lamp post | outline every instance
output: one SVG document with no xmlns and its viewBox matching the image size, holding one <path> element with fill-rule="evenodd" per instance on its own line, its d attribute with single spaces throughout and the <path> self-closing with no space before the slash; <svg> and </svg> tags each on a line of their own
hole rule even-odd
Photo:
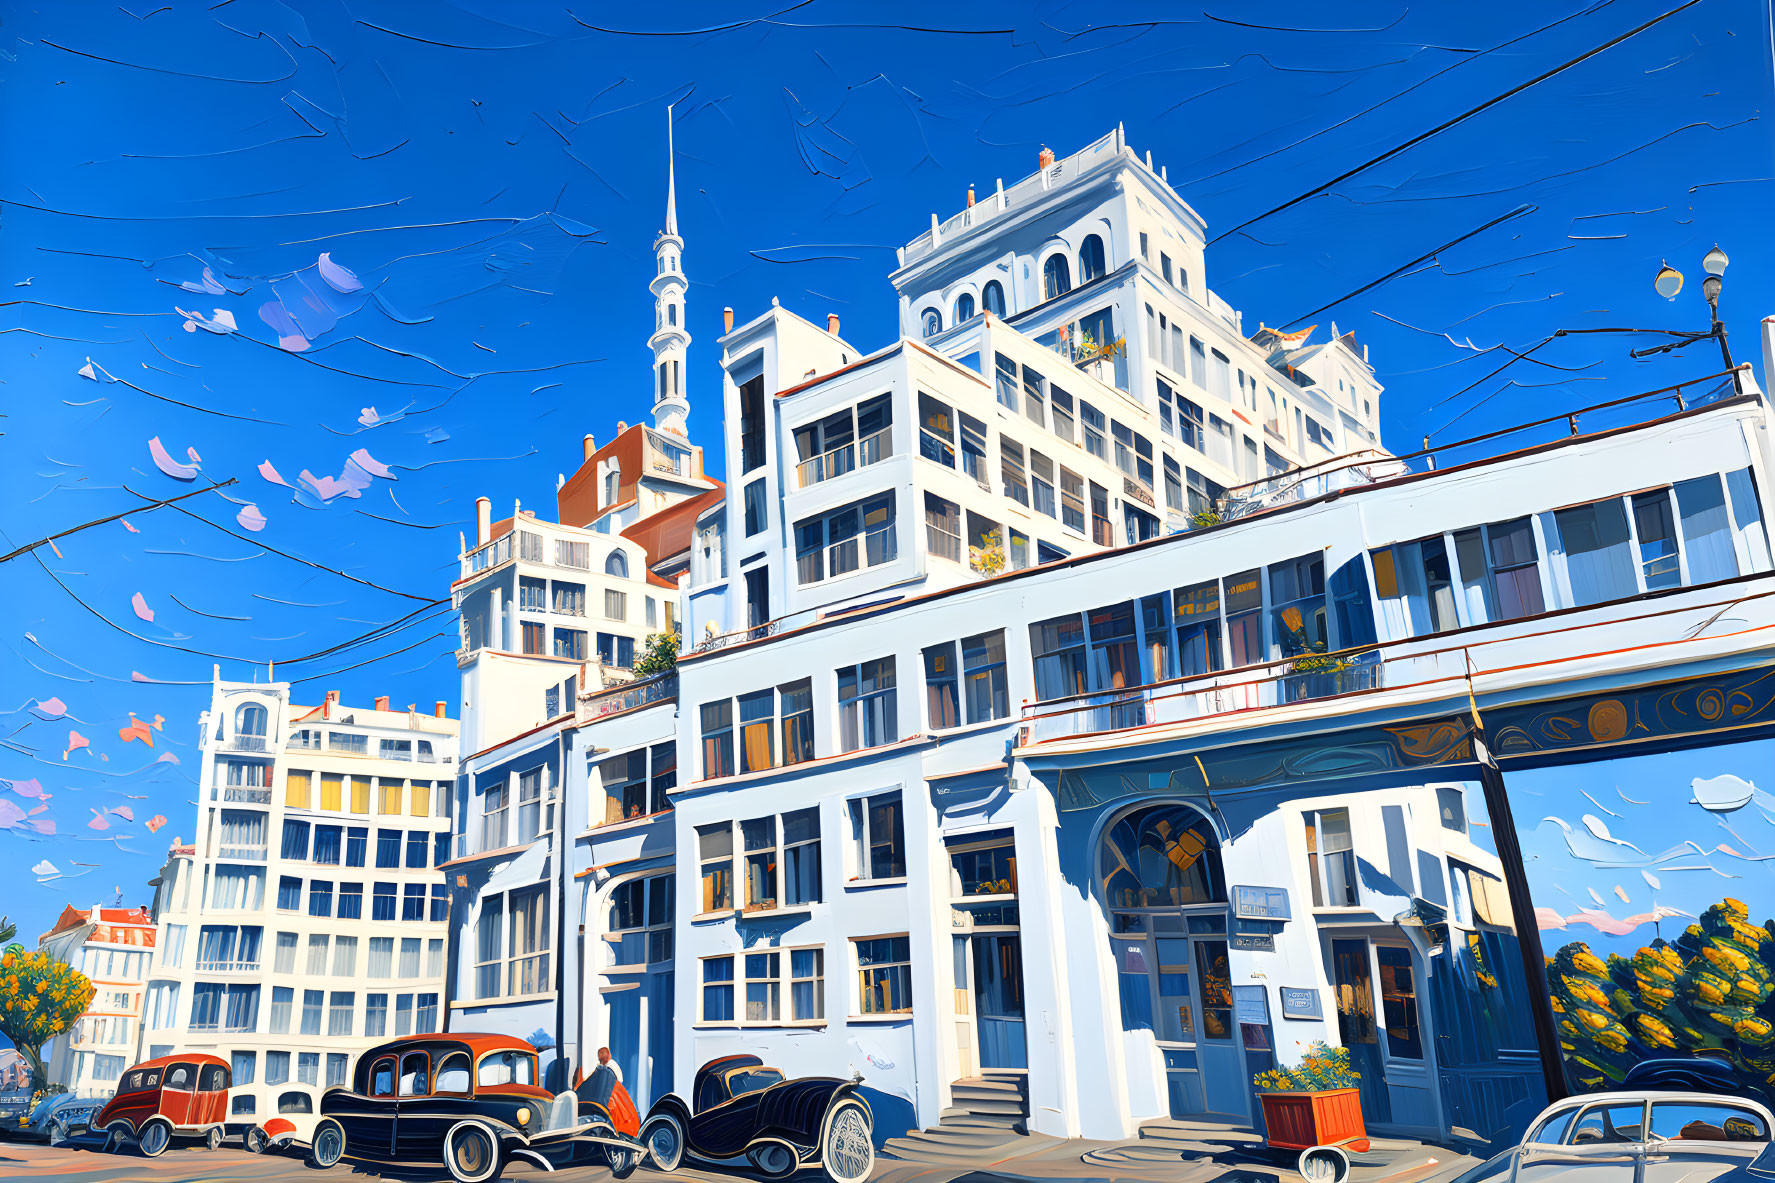
<svg viewBox="0 0 1775 1183">
<path fill-rule="evenodd" d="M 1703 258 L 1702 265 L 1706 273 L 1702 288 L 1710 313 L 1710 328 L 1707 332 L 1671 333 L 1679 339 L 1660 346 L 1632 351 L 1630 355 L 1637 358 L 1678 349 L 1703 339 L 1712 338 L 1718 341 L 1725 367 L 1731 372 L 1736 393 L 1743 394 L 1742 382 L 1730 353 L 1726 329 L 1719 316 L 1719 302 L 1723 285 L 1723 275 L 1729 263 L 1727 254 L 1716 244 Z M 1654 279 L 1655 291 L 1672 302 L 1683 288 L 1684 276 L 1665 261 Z"/>
</svg>

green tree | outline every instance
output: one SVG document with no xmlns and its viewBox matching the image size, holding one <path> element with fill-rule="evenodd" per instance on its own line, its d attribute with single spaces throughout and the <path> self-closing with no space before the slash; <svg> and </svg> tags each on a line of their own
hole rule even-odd
<svg viewBox="0 0 1775 1183">
<path fill-rule="evenodd" d="M 0 1032 L 7 1036 L 31 1067 L 33 1092 L 47 1087 L 46 1071 L 39 1050 L 42 1044 L 67 1030 L 88 1008 L 95 992 L 90 980 L 69 965 L 51 958 L 45 950 L 30 954 L 16 943 L 7 946 L 0 960 Z"/>
<path fill-rule="evenodd" d="M 675 625 L 671 631 L 650 634 L 645 641 L 641 655 L 636 659 L 632 668 L 635 678 L 643 678 L 665 673 L 675 670 L 680 648 L 681 633 Z"/>
</svg>

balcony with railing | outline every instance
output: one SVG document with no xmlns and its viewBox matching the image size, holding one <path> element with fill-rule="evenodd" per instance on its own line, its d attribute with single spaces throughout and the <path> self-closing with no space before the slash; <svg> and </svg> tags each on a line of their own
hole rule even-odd
<svg viewBox="0 0 1775 1183">
<path fill-rule="evenodd" d="M 1309 703 L 1325 703 L 1329 712 L 1341 700 L 1372 707 L 1449 700 L 1464 701 L 1470 687 L 1478 694 L 1525 685 L 1569 681 L 1607 668 L 1666 667 L 1677 661 L 1711 659 L 1750 649 L 1767 649 L 1775 624 L 1775 576 L 1760 574 L 1741 577 L 1730 588 L 1712 587 L 1653 600 L 1637 599 L 1598 604 L 1555 619 L 1538 618 L 1482 624 L 1434 635 L 1326 653 L 1306 653 L 1223 671 L 1030 703 L 1023 709 L 1020 743 L 1026 746 L 1201 720 L 1221 720 L 1227 728 L 1253 725 L 1251 713 Z M 1722 611 L 1734 612 L 1730 627 L 1718 627 Z"/>
<path fill-rule="evenodd" d="M 240 803 L 262 805 L 268 805 L 272 803 L 273 792 L 271 788 L 266 787 L 232 784 L 219 786 L 221 801 L 228 803 Z"/>
<path fill-rule="evenodd" d="M 601 717 L 649 705 L 675 700 L 678 693 L 678 679 L 674 671 L 616 686 L 587 692 L 579 696 L 576 713 L 579 720 Z"/>
<path fill-rule="evenodd" d="M 254 735 L 237 733 L 224 740 L 221 746 L 224 751 L 263 753 L 269 751 L 267 737 L 262 734 Z"/>
<path fill-rule="evenodd" d="M 262 863 L 267 861 L 268 847 L 263 844 L 254 845 L 248 844 L 232 844 L 222 843 L 217 845 L 217 858 L 238 861 L 258 862 Z"/>
<path fill-rule="evenodd" d="M 258 972 L 262 963 L 256 958 L 250 960 L 228 959 L 206 959 L 199 956 L 195 965 L 196 972 L 206 973 L 247 973 Z"/>
<path fill-rule="evenodd" d="M 889 426 L 855 441 L 849 442 L 803 461 L 797 467 L 798 487 L 803 488 L 844 475 L 860 467 L 865 467 L 893 455 L 892 430 Z"/>
<path fill-rule="evenodd" d="M 895 523 L 889 522 L 881 527 L 831 544 L 822 549 L 809 551 L 798 556 L 797 570 L 799 583 L 805 586 L 850 573 L 863 568 L 877 566 L 894 560 L 897 556 L 897 547 Z"/>
</svg>

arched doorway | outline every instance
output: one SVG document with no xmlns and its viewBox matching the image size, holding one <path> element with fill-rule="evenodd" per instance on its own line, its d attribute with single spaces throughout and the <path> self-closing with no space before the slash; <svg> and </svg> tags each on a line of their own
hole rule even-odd
<svg viewBox="0 0 1775 1183">
<path fill-rule="evenodd" d="M 1207 816 L 1188 804 L 1169 802 L 1143 806 L 1120 816 L 1105 829 L 1099 843 L 1098 870 L 1108 917 L 1124 1031 L 1149 1030 L 1164 1060 L 1169 1107 L 1173 1117 L 1200 1112 L 1249 1117 L 1245 1060 L 1235 1019 L 1228 950 L 1226 890 L 1218 834 Z"/>
</svg>

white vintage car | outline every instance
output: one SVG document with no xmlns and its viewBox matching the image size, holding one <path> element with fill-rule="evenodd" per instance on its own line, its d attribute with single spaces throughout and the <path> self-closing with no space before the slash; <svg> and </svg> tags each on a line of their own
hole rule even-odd
<svg viewBox="0 0 1775 1183">
<path fill-rule="evenodd" d="M 1770 1141 L 1775 1115 L 1759 1102 L 1728 1094 L 1669 1090 L 1635 1090 L 1595 1093 L 1567 1098 L 1548 1106 L 1531 1124 L 1523 1142 L 1465 1173 L 1457 1183 L 1554 1183 L 1582 1176 L 1583 1183 L 1764 1183 L 1775 1175 L 1775 1146 Z"/>
</svg>

